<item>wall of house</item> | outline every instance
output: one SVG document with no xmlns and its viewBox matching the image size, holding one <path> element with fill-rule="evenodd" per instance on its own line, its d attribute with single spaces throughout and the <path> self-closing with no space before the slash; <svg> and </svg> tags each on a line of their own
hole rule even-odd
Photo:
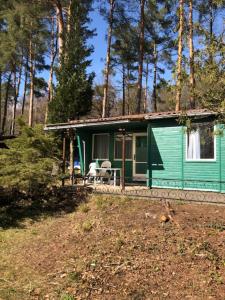
<svg viewBox="0 0 225 300">
<path fill-rule="evenodd" d="M 186 133 L 184 133 L 184 142 L 183 140 L 184 148 L 184 153 L 183 168 L 184 176 L 183 174 L 184 182 L 184 188 L 191 189 L 209 190 L 214 191 L 220 191 L 220 162 L 220 137 L 215 135 L 216 151 L 216 157 L 215 161 L 206 161 L 192 162 L 186 160 Z"/>
<path fill-rule="evenodd" d="M 148 125 L 148 134 L 151 146 L 149 152 L 149 186 L 169 188 L 192 189 L 216 191 L 221 191 L 225 192 L 225 183 L 220 183 L 221 181 L 225 181 L 225 137 L 221 134 L 215 136 L 216 146 L 216 157 L 215 161 L 187 161 L 186 156 L 186 131 L 185 127 L 179 126 L 171 121 L 166 122 L 163 120 Z"/>
<path fill-rule="evenodd" d="M 165 127 L 165 125 L 158 123 L 160 124 L 154 124 L 150 129 L 150 151 L 149 155 L 150 163 L 150 170 L 149 174 L 151 178 L 151 186 L 156 187 L 161 187 L 182 188 L 181 178 L 182 180 L 182 127 L 169 124 Z"/>
<path fill-rule="evenodd" d="M 195 162 L 186 160 L 186 131 L 185 127 L 179 126 L 175 121 L 163 119 L 149 122 L 148 129 L 142 127 L 134 126 L 129 128 L 128 132 L 144 132 L 147 130 L 148 136 L 148 162 L 147 185 L 151 187 L 190 189 L 209 190 L 225 192 L 225 135 L 221 134 L 215 136 L 216 144 L 216 161 L 203 161 Z M 89 169 L 89 164 L 93 161 L 92 156 L 92 133 L 109 133 L 110 137 L 109 155 L 109 159 L 112 163 L 112 167 L 118 168 L 122 168 L 122 161 L 114 160 L 114 134 L 119 131 L 103 127 L 97 131 L 83 130 L 78 130 L 77 133 L 80 139 L 80 152 L 83 160 L 84 159 L 83 146 L 83 141 L 85 141 L 86 149 L 86 174 Z M 132 181 L 132 177 L 133 161 L 126 161 L 126 169 L 125 174 L 127 182 Z M 99 164 L 103 163 L 100 159 Z"/>
<path fill-rule="evenodd" d="M 220 162 L 221 160 L 220 169 L 220 176 L 219 176 L 221 179 L 221 192 L 225 193 L 225 131 L 223 130 L 223 132 L 220 136 L 220 141 L 219 143 L 221 151 L 220 152 Z M 225 127 L 221 125 L 222 129 Z"/>
</svg>

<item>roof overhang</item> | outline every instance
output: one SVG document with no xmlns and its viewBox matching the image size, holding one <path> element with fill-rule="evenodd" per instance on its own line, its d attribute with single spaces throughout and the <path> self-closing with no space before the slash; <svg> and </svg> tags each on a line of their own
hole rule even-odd
<svg viewBox="0 0 225 300">
<path fill-rule="evenodd" d="M 67 124 L 69 123 L 54 125 L 55 124 L 46 125 L 44 128 L 45 131 L 52 130 L 58 130 L 69 129 L 73 129 L 93 127 L 100 127 L 106 125 L 121 125 L 130 123 L 130 120 L 126 119 L 128 120 L 109 121 L 97 122 L 92 122 L 76 124 Z"/>
<path fill-rule="evenodd" d="M 218 113 L 214 112 L 213 112 L 205 110 L 195 110 L 197 111 L 191 110 L 193 111 L 187 111 L 182 113 L 182 112 L 171 112 L 166 113 L 166 114 L 162 112 L 163 113 L 147 114 L 145 117 L 146 120 L 152 120 L 163 119 L 174 118 L 178 118 L 183 116 L 190 117 L 205 117 L 215 115 Z"/>
<path fill-rule="evenodd" d="M 70 121 L 66 123 L 50 124 L 46 125 L 44 129 L 45 131 L 52 130 L 56 130 L 54 131 L 60 130 L 85 128 L 88 129 L 99 128 L 102 126 L 106 126 L 108 125 L 113 127 L 117 127 L 121 125 L 125 126 L 130 124 L 139 123 L 145 123 L 150 120 L 152 121 L 162 119 L 174 119 L 182 117 L 203 118 L 217 115 L 217 113 L 204 109 L 195 109 L 197 110 L 181 111 L 177 112 L 173 111 L 165 112 L 159 112 L 149 113 L 137 115 L 131 115 L 112 117 L 106 118 L 92 119 L 76 120 Z"/>
</svg>

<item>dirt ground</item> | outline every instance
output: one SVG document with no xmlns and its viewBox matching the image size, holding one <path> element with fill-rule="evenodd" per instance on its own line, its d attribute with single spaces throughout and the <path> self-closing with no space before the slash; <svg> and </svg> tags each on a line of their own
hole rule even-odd
<svg viewBox="0 0 225 300">
<path fill-rule="evenodd" d="M 225 299 L 225 206 L 186 204 L 182 202 L 170 202 L 175 213 L 173 220 L 161 222 L 162 215 L 166 216 L 166 209 L 160 201 L 156 202 L 142 199 L 133 199 L 96 195 L 79 205 L 73 205 L 73 199 L 63 199 L 56 211 L 47 208 L 48 213 L 41 212 L 30 204 L 25 202 L 17 204 L 12 208 L 4 206 L 0 209 L 1 214 L 2 228 L 0 232 L 0 299 L 58 299 L 62 300 L 83 299 L 134 299 Z M 24 214 L 24 207 L 29 210 L 30 214 Z M 9 217 L 12 222 L 7 223 Z"/>
</svg>

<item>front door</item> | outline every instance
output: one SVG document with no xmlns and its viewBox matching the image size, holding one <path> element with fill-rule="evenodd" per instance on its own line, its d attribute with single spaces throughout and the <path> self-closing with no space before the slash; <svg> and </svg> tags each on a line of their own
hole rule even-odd
<svg viewBox="0 0 225 300">
<path fill-rule="evenodd" d="M 146 180 L 147 164 L 147 134 L 145 133 L 137 133 L 133 135 L 133 179 L 135 180 L 139 180 L 141 181 Z"/>
</svg>

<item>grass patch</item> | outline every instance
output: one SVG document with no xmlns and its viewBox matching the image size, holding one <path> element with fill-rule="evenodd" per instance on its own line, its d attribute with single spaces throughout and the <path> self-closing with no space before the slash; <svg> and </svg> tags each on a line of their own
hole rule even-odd
<svg viewBox="0 0 225 300">
<path fill-rule="evenodd" d="M 105 210 L 113 206 L 113 205 L 120 206 L 124 205 L 130 202 L 131 202 L 131 198 L 130 198 L 126 196 L 120 196 L 106 195 L 108 196 L 100 195 L 96 195 L 91 198 L 93 199 L 96 206 L 98 210 Z"/>
<path fill-rule="evenodd" d="M 93 229 L 94 225 L 94 222 L 87 220 L 89 221 L 86 221 L 81 224 L 81 228 L 83 232 L 89 232 Z"/>
<path fill-rule="evenodd" d="M 125 245 L 125 241 L 121 235 L 120 237 L 118 237 L 115 241 L 116 249 L 119 250 Z"/>
<path fill-rule="evenodd" d="M 83 213 L 88 213 L 90 211 L 90 207 L 87 205 L 89 204 L 83 203 L 79 206 L 79 211 Z"/>
<path fill-rule="evenodd" d="M 221 232 L 225 231 L 225 224 L 219 221 L 217 222 L 213 222 L 207 225 L 206 226 L 206 227 L 214 229 L 220 232 Z"/>
<path fill-rule="evenodd" d="M 61 295 L 60 300 L 75 300 L 75 297 L 74 299 L 73 295 L 65 293 Z"/>
<path fill-rule="evenodd" d="M 81 278 L 82 273 L 77 271 L 72 271 L 74 272 L 70 272 L 68 276 L 70 281 L 74 282 L 78 282 L 82 279 Z"/>
</svg>

